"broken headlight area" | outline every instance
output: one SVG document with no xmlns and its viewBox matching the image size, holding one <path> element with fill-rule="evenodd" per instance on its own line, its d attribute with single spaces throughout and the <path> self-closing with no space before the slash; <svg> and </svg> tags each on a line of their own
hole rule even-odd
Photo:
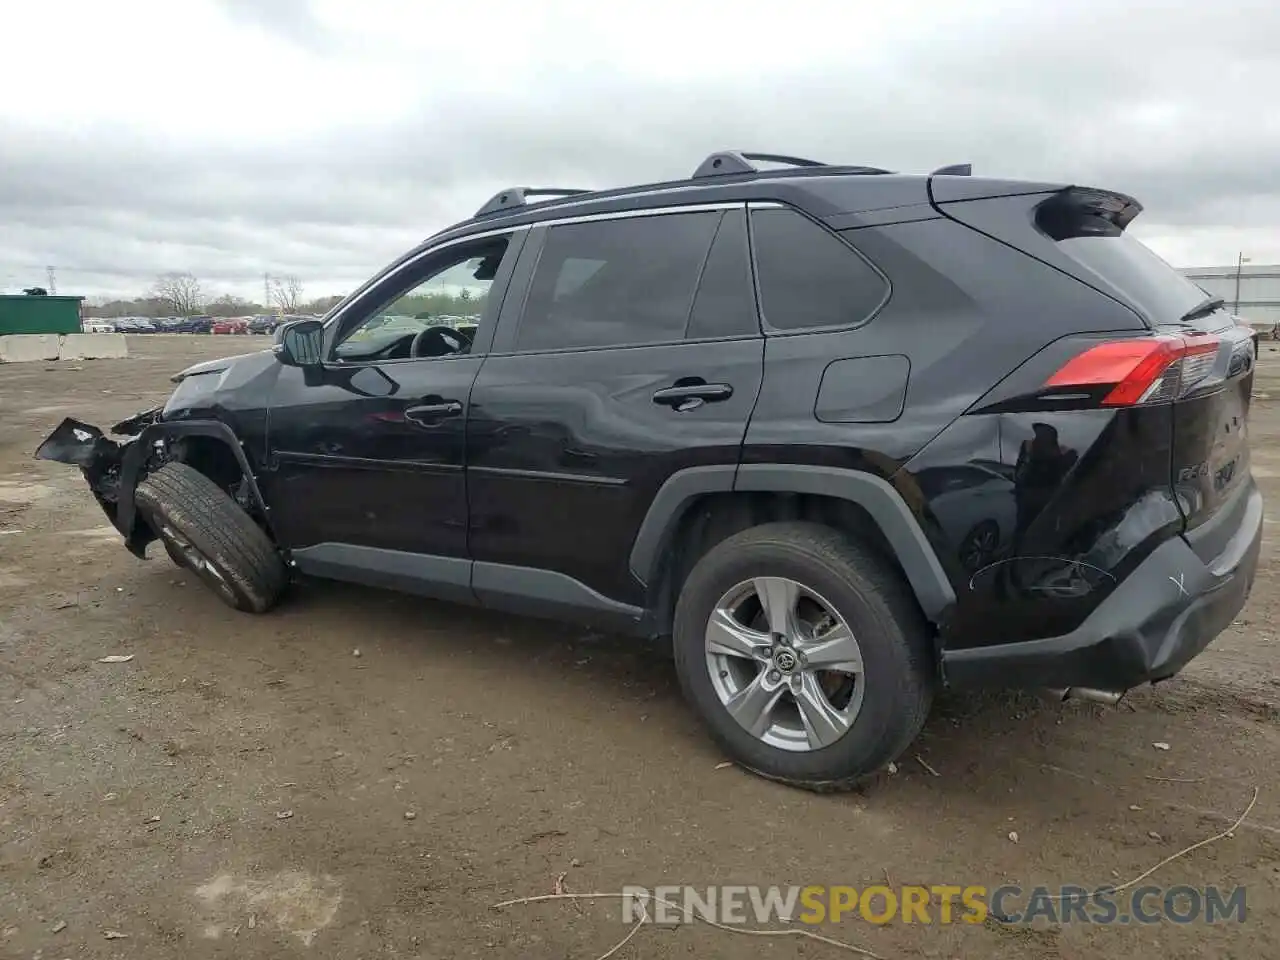
<svg viewBox="0 0 1280 960">
<path fill-rule="evenodd" d="M 123 436 L 137 436 L 147 427 L 159 421 L 163 407 L 154 407 L 137 414 L 112 426 L 111 433 Z"/>
</svg>

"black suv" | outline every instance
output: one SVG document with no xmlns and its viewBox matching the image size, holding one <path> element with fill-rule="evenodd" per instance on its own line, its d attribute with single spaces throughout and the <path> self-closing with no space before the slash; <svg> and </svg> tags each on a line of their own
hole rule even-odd
<svg viewBox="0 0 1280 960">
<path fill-rule="evenodd" d="M 64 421 L 37 454 L 80 465 L 102 506 L 138 557 L 153 538 L 240 610 L 266 611 L 294 572 L 401 589 L 440 599 L 569 619 L 671 642 L 684 691 L 721 746 L 744 767 L 813 790 L 847 787 L 895 758 L 919 731 L 938 685 L 1042 687 L 1111 702 L 1132 686 L 1173 676 L 1243 607 L 1257 566 L 1263 515 L 1245 437 L 1257 338 L 1125 231 L 1141 207 L 1130 197 L 1097 188 L 979 178 L 958 167 L 923 176 L 728 151 L 708 157 L 690 179 L 601 192 L 508 189 L 380 272 L 324 318 L 282 325 L 273 349 L 187 368 L 167 404 L 112 428 L 136 439 L 120 444 L 80 421 Z"/>
</svg>

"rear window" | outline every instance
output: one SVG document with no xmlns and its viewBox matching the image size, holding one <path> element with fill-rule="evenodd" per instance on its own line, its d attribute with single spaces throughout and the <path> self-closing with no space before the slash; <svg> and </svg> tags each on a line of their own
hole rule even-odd
<svg viewBox="0 0 1280 960">
<path fill-rule="evenodd" d="M 1092 271 L 1158 322 L 1171 322 L 1177 320 L 1209 298 L 1206 291 L 1182 275 L 1143 243 L 1125 232 L 1113 235 L 1074 237 L 1057 241 L 1059 247 L 1073 259 Z"/>
</svg>

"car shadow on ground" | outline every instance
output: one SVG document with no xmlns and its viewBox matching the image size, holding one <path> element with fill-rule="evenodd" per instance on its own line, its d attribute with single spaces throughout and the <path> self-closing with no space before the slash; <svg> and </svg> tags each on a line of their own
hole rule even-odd
<svg viewBox="0 0 1280 960">
<path fill-rule="evenodd" d="M 591 699 L 648 702 L 648 710 L 661 714 L 664 730 L 685 748 L 704 758 L 718 753 L 683 700 L 668 647 L 660 642 L 644 641 L 564 623 L 497 613 L 346 583 L 305 580 L 296 585 L 279 609 L 262 620 L 248 619 L 242 625 L 275 623 L 289 634 L 307 634 L 317 656 L 348 656 L 361 647 L 365 655 L 374 649 L 397 670 L 418 675 L 435 665 L 464 663 L 495 682 L 519 676 L 522 691 L 555 702 L 591 690 Z M 899 761 L 899 770 L 929 787 L 982 804 L 1040 769 L 1060 767 L 1070 757 L 1086 780 L 1090 777 L 1089 754 L 1106 747 L 1106 739 L 1119 735 L 1139 745 L 1156 712 L 1165 727 L 1170 716 L 1156 708 L 1160 693 L 1138 694 L 1139 707 L 1125 702 L 1115 708 L 1083 702 L 1058 703 L 1034 691 L 941 692 L 920 736 Z M 214 611 L 219 602 L 209 595 L 195 602 Z M 863 791 L 877 791 L 884 779 L 872 781 Z M 225 612 L 239 623 L 243 615 Z"/>
<path fill-rule="evenodd" d="M 829 795 L 799 794 L 790 788 L 722 768 L 725 760 L 683 699 L 670 655 L 661 645 L 549 621 L 505 615 L 349 585 L 307 583 L 293 593 L 281 616 L 329 625 L 348 624 L 405 671 L 431 671 L 431 663 L 463 665 L 478 682 L 500 689 L 509 677 L 521 677 L 511 695 L 553 712 L 568 701 L 624 755 L 635 747 L 633 720 L 646 719 L 650 735 L 662 738 L 675 775 L 718 793 L 722 782 L 763 803 L 826 811 L 835 825 L 854 813 L 879 815 L 896 826 L 947 822 L 967 843 L 995 843 L 989 867 L 1015 862 L 1018 843 L 1033 837 L 1082 870 L 1091 855 L 1077 844 L 1082 835 L 1100 836 L 1139 867 L 1175 839 L 1188 842 L 1228 826 L 1248 799 L 1248 785 L 1256 774 L 1247 765 L 1210 761 L 1220 746 L 1194 715 L 1175 708 L 1187 693 L 1181 681 L 1138 691 L 1115 707 L 1080 701 L 1059 702 L 1036 691 L 941 692 L 921 733 L 898 760 L 894 772 L 882 772 L 853 792 Z M 1264 825 L 1251 832 L 1263 857 L 1280 857 L 1280 832 Z M 1257 722 L 1242 716 L 1237 723 L 1242 737 L 1257 736 Z M 1255 811 L 1265 825 L 1272 802 Z M 1161 751 L 1154 744 L 1170 741 L 1177 750 Z"/>
</svg>

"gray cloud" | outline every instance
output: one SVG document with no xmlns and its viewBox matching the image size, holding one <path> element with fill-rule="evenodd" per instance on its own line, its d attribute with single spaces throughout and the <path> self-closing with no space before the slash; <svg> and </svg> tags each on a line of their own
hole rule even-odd
<svg viewBox="0 0 1280 960">
<path fill-rule="evenodd" d="M 1280 221 L 1280 120 L 1271 102 L 1279 79 L 1280 7 L 1239 2 L 1171 9 L 1067 5 L 982 21 L 924 24 L 876 55 L 771 68 L 764 40 L 758 62 L 726 57 L 723 69 L 674 80 L 545 64 L 545 71 L 502 89 L 469 92 L 466 57 L 443 75 L 424 66 L 422 92 L 398 120 L 335 114 L 322 132 L 282 139 L 239 139 L 222 132 L 175 141 L 162 130 L 81 122 L 74 127 L 36 126 L 0 116 L 0 280 L 54 263 L 88 292 L 136 290 L 162 269 L 191 269 L 213 286 L 252 294 L 264 271 L 298 273 L 316 295 L 350 286 L 421 237 L 471 212 L 492 193 L 511 182 L 602 187 L 688 175 L 706 153 L 726 147 L 770 149 L 920 173 L 949 162 L 972 161 L 980 173 L 1108 185 L 1137 195 L 1148 209 L 1139 222 L 1149 232 L 1180 237 L 1206 260 L 1234 257 L 1236 238 L 1197 246 L 1197 237 L 1260 230 Z M 240 20 L 307 49 L 355 58 L 301 2 L 273 4 L 220 0 Z M 477 37 L 471 70 L 483 69 L 483 45 Z M 1280 260 L 1280 240 L 1257 256 Z"/>
<path fill-rule="evenodd" d="M 310 0 L 216 0 L 233 20 L 260 28 L 273 35 L 307 49 L 322 52 L 332 52 L 341 48 L 341 42 L 324 25 L 313 12 Z"/>
</svg>

